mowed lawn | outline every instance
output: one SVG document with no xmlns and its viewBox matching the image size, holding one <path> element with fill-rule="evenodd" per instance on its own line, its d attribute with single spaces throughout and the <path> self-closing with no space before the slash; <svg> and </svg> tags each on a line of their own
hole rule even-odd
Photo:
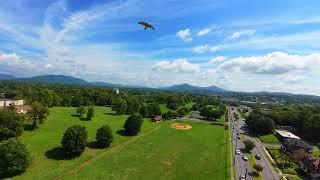
<svg viewBox="0 0 320 180">
<path fill-rule="evenodd" d="M 122 129 L 124 123 L 128 116 L 124 115 L 118 116 L 113 113 L 110 108 L 102 107 L 95 107 L 95 117 L 90 121 L 82 121 L 77 117 L 75 115 L 75 108 L 67 107 L 57 107 L 50 109 L 50 115 L 43 125 L 42 123 L 39 129 L 33 132 L 31 131 L 25 131 L 21 138 L 30 150 L 33 158 L 32 165 L 28 168 L 26 172 L 19 176 L 13 177 L 17 179 L 54 179 L 69 170 L 74 168 L 83 162 L 102 153 L 109 149 L 102 149 L 86 148 L 85 152 L 81 156 L 71 160 L 63 160 L 57 151 L 64 131 L 70 126 L 77 124 L 82 125 L 87 127 L 88 135 L 88 142 L 94 141 L 95 139 L 96 130 L 104 124 L 108 124 L 114 132 L 114 141 L 112 146 L 116 146 L 131 139 L 132 137 L 121 136 L 115 132 Z M 151 129 L 152 129 L 158 125 L 145 119 L 142 129 L 142 133 Z"/>
<path fill-rule="evenodd" d="M 280 142 L 278 138 L 273 134 L 271 134 L 262 136 L 259 137 L 262 142 L 267 143 L 280 144 Z"/>
<path fill-rule="evenodd" d="M 161 179 L 165 180 L 174 179 L 179 179 L 183 180 L 188 179 L 211 179 L 220 180 L 230 179 L 228 132 L 223 126 L 214 126 L 206 124 L 196 123 L 187 123 L 194 127 L 190 130 L 178 130 L 171 128 L 172 121 L 158 123 L 161 127 L 149 133 L 141 138 L 136 139 L 110 152 L 90 163 L 65 176 L 64 179 L 113 179 L 117 180 L 148 179 Z"/>
</svg>

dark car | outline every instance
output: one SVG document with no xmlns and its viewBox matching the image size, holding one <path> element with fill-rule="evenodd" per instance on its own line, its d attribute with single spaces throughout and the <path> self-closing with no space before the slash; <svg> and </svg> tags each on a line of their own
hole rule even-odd
<svg viewBox="0 0 320 180">
<path fill-rule="evenodd" d="M 262 158 L 258 155 L 255 155 L 255 157 L 258 161 L 259 160 Z"/>
</svg>

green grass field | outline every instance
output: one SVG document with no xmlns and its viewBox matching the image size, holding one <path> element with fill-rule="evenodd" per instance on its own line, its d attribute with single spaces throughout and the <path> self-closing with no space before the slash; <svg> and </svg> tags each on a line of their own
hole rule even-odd
<svg viewBox="0 0 320 180">
<path fill-rule="evenodd" d="M 274 135 L 272 134 L 267 135 L 261 136 L 259 137 L 262 142 L 266 143 L 270 143 L 279 144 L 280 142 L 278 138 Z"/>
<path fill-rule="evenodd" d="M 121 136 L 115 132 L 121 130 L 124 122 L 128 116 L 118 116 L 113 114 L 109 108 L 101 107 L 95 107 L 95 116 L 92 121 L 82 121 L 77 117 L 73 116 L 75 108 L 51 108 L 51 114 L 44 124 L 40 125 L 39 130 L 32 132 L 26 131 L 21 138 L 31 151 L 33 158 L 32 164 L 23 175 L 13 177 L 16 179 L 55 179 L 59 178 L 64 179 L 109 179 L 229 179 L 230 177 L 228 146 L 228 132 L 221 126 L 214 126 L 203 124 L 192 123 L 193 128 L 190 130 L 177 130 L 170 127 L 172 122 L 168 121 L 159 123 L 153 123 L 147 120 L 144 121 L 142 131 L 138 136 L 133 137 Z M 114 142 L 110 148 L 102 149 L 86 148 L 85 152 L 79 157 L 69 160 L 60 159 L 59 154 L 55 153 L 56 148 L 60 146 L 60 141 L 65 129 L 74 124 L 78 124 L 86 126 L 88 131 L 88 142 L 94 141 L 96 131 L 102 124 L 109 124 L 114 132 Z"/>
<path fill-rule="evenodd" d="M 178 110 L 172 110 L 167 108 L 166 104 L 159 104 L 161 112 L 161 113 L 165 113 L 169 111 L 173 111 L 174 112 Z M 184 105 L 184 106 L 190 109 L 192 108 L 195 103 L 191 102 Z"/>
</svg>

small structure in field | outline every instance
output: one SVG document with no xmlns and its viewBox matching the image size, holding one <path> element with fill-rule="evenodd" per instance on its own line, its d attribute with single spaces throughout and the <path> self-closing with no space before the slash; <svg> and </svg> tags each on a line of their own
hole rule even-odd
<svg viewBox="0 0 320 180">
<path fill-rule="evenodd" d="M 157 123 L 161 121 L 162 120 L 162 116 L 158 115 L 157 115 L 153 117 L 152 120 L 152 121 Z"/>
</svg>

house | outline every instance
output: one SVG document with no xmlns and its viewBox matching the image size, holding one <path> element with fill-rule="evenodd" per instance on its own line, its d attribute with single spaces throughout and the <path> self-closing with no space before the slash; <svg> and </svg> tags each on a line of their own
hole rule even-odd
<svg viewBox="0 0 320 180">
<path fill-rule="evenodd" d="M 298 161 L 299 165 L 299 167 L 309 175 L 312 180 L 320 179 L 320 159 L 319 157 L 315 157 L 303 149 L 301 147 L 300 149 L 294 150 L 293 153 L 294 158 Z"/>
<path fill-rule="evenodd" d="M 191 111 L 190 118 L 197 119 L 201 119 L 205 117 L 201 116 L 200 111 Z"/>
<path fill-rule="evenodd" d="M 14 106 L 20 105 L 24 105 L 24 100 L 20 100 L 6 99 L 0 99 L 0 108 L 3 108 L 8 107 L 12 105 L 16 105 Z"/>
<path fill-rule="evenodd" d="M 312 146 L 311 146 L 307 143 L 304 141 L 299 137 L 288 131 L 280 130 L 276 130 L 277 135 L 280 139 L 282 142 L 282 149 L 285 151 L 289 150 L 292 151 L 301 148 L 306 150 L 309 151 L 312 149 Z"/>
<path fill-rule="evenodd" d="M 153 117 L 152 121 L 157 123 L 161 121 L 162 120 L 162 116 L 158 115 L 157 115 Z"/>
<path fill-rule="evenodd" d="M 24 100 L 20 100 L 6 99 L 0 99 L 0 109 L 12 107 L 10 106 L 14 106 L 15 109 L 17 113 L 24 113 L 24 114 L 28 112 L 28 111 L 32 109 L 31 108 L 30 106 L 24 104 Z"/>
</svg>

